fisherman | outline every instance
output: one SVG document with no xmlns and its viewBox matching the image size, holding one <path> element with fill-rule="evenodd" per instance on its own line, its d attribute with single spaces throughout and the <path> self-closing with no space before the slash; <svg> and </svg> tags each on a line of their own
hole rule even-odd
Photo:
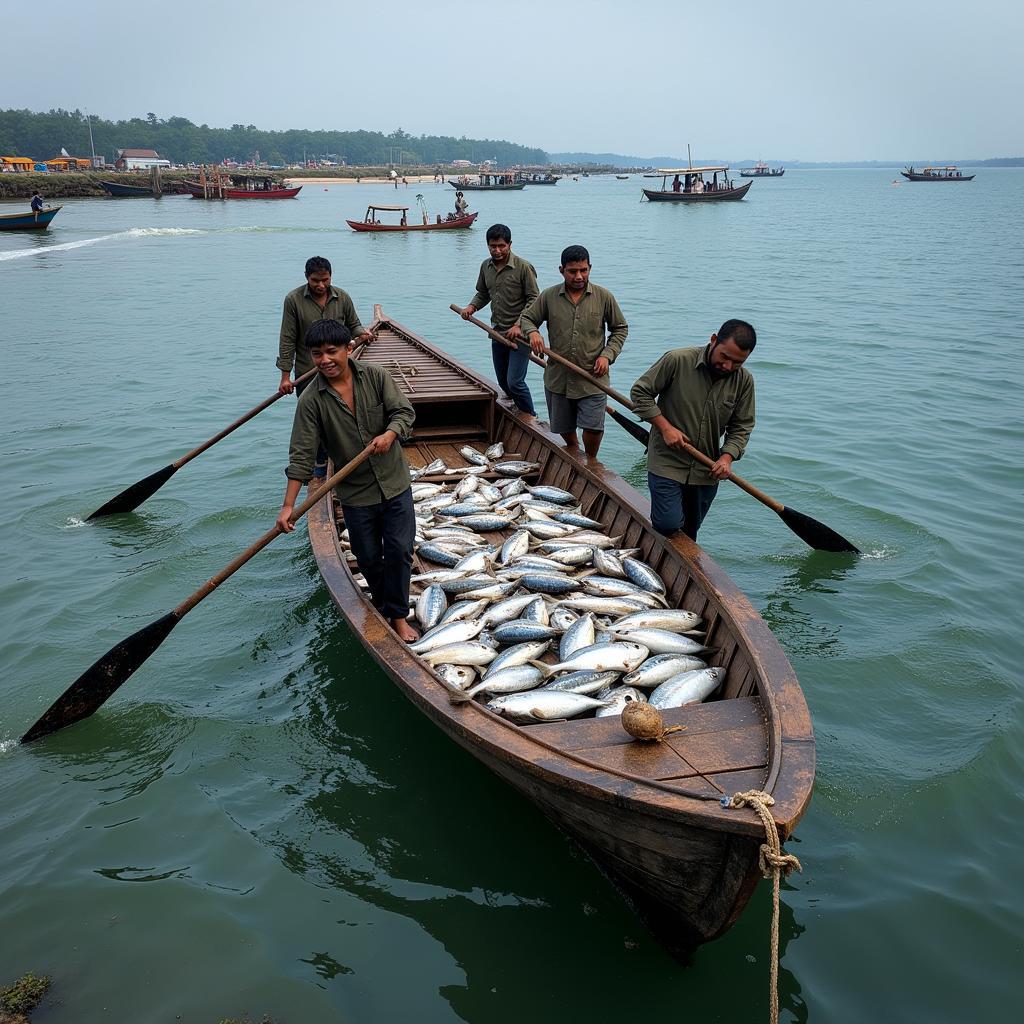
<svg viewBox="0 0 1024 1024">
<path fill-rule="evenodd" d="M 37 190 L 33 195 L 30 202 L 30 208 L 34 215 L 34 219 L 38 219 L 39 214 L 44 210 L 44 200 Z"/>
<path fill-rule="evenodd" d="M 648 481 L 651 498 L 651 523 L 658 532 L 668 535 L 680 529 L 693 540 L 717 493 L 718 483 L 729 476 L 733 462 L 742 456 L 755 423 L 755 392 L 753 375 L 742 366 L 756 345 L 756 331 L 748 322 L 729 318 L 704 346 L 680 348 L 666 352 L 631 388 L 631 399 L 640 418 L 653 424 L 648 451 Z M 684 452 L 682 445 L 689 444 L 715 461 L 710 470 Z"/>
<path fill-rule="evenodd" d="M 323 319 L 334 319 L 344 324 L 353 337 L 372 333 L 362 326 L 349 293 L 331 285 L 332 270 L 330 262 L 325 257 L 315 256 L 307 260 L 305 266 L 306 285 L 298 287 L 287 294 L 284 301 L 279 340 L 279 356 L 276 364 L 281 372 L 279 388 L 282 393 L 291 394 L 294 389 L 291 373 L 294 365 L 294 376 L 298 377 L 313 368 L 313 362 L 303 344 L 303 338 L 311 325 Z M 326 460 L 318 457 L 316 477 L 323 478 L 326 473 Z"/>
<path fill-rule="evenodd" d="M 295 529 L 290 520 L 302 483 L 310 478 L 318 445 L 324 447 L 338 469 L 370 445 L 375 453 L 336 488 L 354 556 L 368 585 L 373 603 L 403 641 L 411 642 L 419 636 L 407 620 L 415 522 L 410 473 L 399 441 L 410 438 L 415 413 L 385 368 L 349 358 L 350 330 L 336 319 L 323 319 L 313 324 L 305 334 L 305 346 L 319 373 L 299 398 L 292 427 L 286 490 L 277 523 L 285 533 Z"/>
<path fill-rule="evenodd" d="M 509 226 L 499 223 L 489 227 L 485 235 L 490 257 L 481 264 L 473 298 L 462 311 L 462 318 L 467 319 L 490 302 L 492 326 L 510 340 L 517 343 L 524 340 L 519 320 L 524 308 L 535 300 L 539 294 L 536 272 L 532 264 L 511 251 L 511 232 Z M 524 343 L 513 349 L 492 340 L 491 345 L 492 362 L 497 380 L 502 390 L 519 410 L 531 417 L 537 414 L 526 378 L 530 356 L 530 346 Z"/>
<path fill-rule="evenodd" d="M 456 191 L 455 214 L 456 218 L 460 218 L 466 215 L 468 204 L 465 199 L 462 191 Z"/>
<path fill-rule="evenodd" d="M 544 342 L 538 327 L 547 320 L 551 350 L 598 377 L 607 378 L 609 367 L 619 355 L 628 333 L 628 326 L 616 299 L 607 289 L 589 282 L 591 267 L 588 250 L 580 245 L 571 245 L 562 251 L 560 268 L 564 283 L 545 289 L 523 312 L 520 323 L 536 355 L 543 356 Z M 606 401 L 604 393 L 596 386 L 554 361 L 549 361 L 543 377 L 551 430 L 563 437 L 568 450 L 578 450 L 577 427 L 581 428 L 584 449 L 588 458 L 596 459 L 603 435 Z"/>
</svg>

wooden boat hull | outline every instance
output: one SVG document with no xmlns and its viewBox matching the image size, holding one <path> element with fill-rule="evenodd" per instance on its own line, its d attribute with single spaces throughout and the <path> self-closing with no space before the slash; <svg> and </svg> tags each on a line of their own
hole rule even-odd
<svg viewBox="0 0 1024 1024">
<path fill-rule="evenodd" d="M 31 212 L 8 215 L 0 215 L 0 231 L 23 231 L 46 230 L 53 219 L 62 207 L 57 205 L 56 207 L 45 208 L 37 216 Z"/>
<path fill-rule="evenodd" d="M 537 479 L 575 492 L 585 514 L 597 519 L 663 576 L 672 600 L 704 616 L 717 663 L 728 669 L 720 699 L 663 713 L 667 725 L 682 724 L 686 729 L 656 745 L 631 741 L 616 717 L 517 727 L 476 702 L 454 707 L 433 674 L 398 638 L 358 589 L 340 545 L 332 497 L 320 503 L 307 515 L 311 546 L 329 592 L 357 637 L 408 698 L 452 739 L 534 803 L 589 854 L 671 953 L 684 961 L 697 945 L 722 935 L 741 913 L 759 881 L 758 848 L 763 839 L 761 824 L 752 812 L 725 809 L 718 797 L 759 787 L 777 800 L 772 810 L 782 838 L 789 836 L 810 800 L 814 774 L 814 739 L 806 704 L 792 669 L 764 622 L 724 573 L 693 541 L 661 538 L 650 529 L 647 501 L 618 476 L 596 463 L 584 465 L 567 455 L 560 439 L 495 402 L 494 387 L 378 311 L 376 340 L 359 351 L 362 360 L 403 368 L 396 380 L 417 407 L 417 423 L 406 453 L 412 465 L 423 465 L 437 456 L 456 466 L 458 447 L 475 438 L 479 447 L 501 439 L 507 451 L 541 464 Z"/>
<path fill-rule="evenodd" d="M 727 190 L 720 190 L 711 192 L 691 193 L 644 189 L 642 190 L 647 199 L 653 202 L 697 203 L 739 200 L 745 196 L 753 182 L 749 181 L 738 187 Z"/>
<path fill-rule="evenodd" d="M 204 199 L 251 199 L 270 200 L 295 198 L 303 186 L 266 190 L 249 190 L 233 188 L 223 188 L 223 197 L 213 184 L 208 184 L 207 189 L 208 195 L 204 195 L 203 186 L 197 182 L 185 181 L 182 186 L 193 198 Z"/>
<path fill-rule="evenodd" d="M 354 230 L 358 232 L 400 232 L 421 231 L 454 230 L 470 228 L 479 215 L 477 211 L 463 217 L 448 221 L 420 224 L 395 225 L 389 224 L 371 224 L 364 221 L 347 220 L 346 223 Z"/>
<path fill-rule="evenodd" d="M 944 182 L 964 182 L 973 180 L 975 175 L 948 176 L 923 174 L 918 172 L 909 172 L 904 170 L 899 173 L 909 181 Z"/>
<path fill-rule="evenodd" d="M 151 186 L 136 186 L 101 180 L 99 184 L 109 196 L 117 198 L 140 197 L 145 197 L 154 198 L 154 193 Z"/>
<path fill-rule="evenodd" d="M 449 182 L 456 189 L 462 191 L 503 191 L 522 190 L 526 183 L 499 184 L 495 185 L 465 184 L 457 184 Z"/>
</svg>

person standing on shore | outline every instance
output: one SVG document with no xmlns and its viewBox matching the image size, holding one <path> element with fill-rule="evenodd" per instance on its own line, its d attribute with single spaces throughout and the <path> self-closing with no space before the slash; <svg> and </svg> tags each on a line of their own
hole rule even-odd
<svg viewBox="0 0 1024 1024">
<path fill-rule="evenodd" d="M 680 529 L 693 540 L 716 495 L 719 481 L 728 477 L 733 463 L 742 456 L 755 423 L 755 395 L 753 375 L 742 366 L 756 345 L 756 333 L 752 325 L 740 319 L 727 320 L 706 346 L 675 349 L 664 354 L 630 389 L 637 416 L 652 424 L 648 456 L 648 480 L 651 497 L 651 522 L 656 531 L 668 535 Z M 710 470 L 689 456 L 683 449 L 684 442 L 716 461 Z"/>
<path fill-rule="evenodd" d="M 520 323 L 536 355 L 543 356 L 544 342 L 538 327 L 547 321 L 551 350 L 598 377 L 607 377 L 610 365 L 620 353 L 628 334 L 628 326 L 617 302 L 609 290 L 589 282 L 591 266 L 588 249 L 573 244 L 562 251 L 560 268 L 564 283 L 546 289 L 523 311 Z M 563 437 L 569 450 L 578 449 L 577 426 L 582 430 L 584 449 L 588 458 L 596 459 L 603 435 L 606 403 L 604 391 L 554 361 L 549 361 L 543 377 L 551 430 Z"/>
<path fill-rule="evenodd" d="M 276 365 L 281 372 L 279 390 L 285 394 L 291 394 L 294 389 L 292 369 L 296 378 L 313 368 L 314 363 L 304 343 L 305 334 L 313 324 L 326 319 L 337 320 L 347 328 L 353 338 L 372 333 L 362 326 L 349 293 L 332 285 L 332 266 L 325 257 L 315 256 L 306 260 L 305 269 L 306 284 L 289 292 L 284 300 L 279 339 L 279 354 Z M 326 472 L 325 458 L 317 458 L 315 477 L 323 477 Z M 300 393 L 306 385 L 299 385 Z"/>
<path fill-rule="evenodd" d="M 492 326 L 511 341 L 518 342 L 524 338 L 519 321 L 524 308 L 539 296 L 536 273 L 533 265 L 511 251 L 511 231 L 505 224 L 494 224 L 485 232 L 490 257 L 481 264 L 474 296 L 461 313 L 465 320 L 490 303 Z M 531 417 L 536 415 L 532 395 L 526 381 L 530 352 L 529 345 L 521 344 L 514 350 L 492 340 L 491 345 L 492 362 L 497 380 L 502 390 L 518 409 Z"/>
<path fill-rule="evenodd" d="M 290 517 L 303 482 L 309 479 L 317 448 L 325 448 L 338 468 L 371 446 L 374 454 L 338 485 L 337 490 L 354 556 L 369 588 L 373 603 L 403 641 L 411 642 L 419 636 L 407 620 L 415 525 L 410 472 L 401 445 L 395 442 L 409 438 L 416 413 L 385 368 L 349 358 L 350 331 L 339 321 L 326 318 L 312 325 L 305 336 L 305 347 L 319 372 L 297 402 L 290 444 L 286 491 L 276 523 L 286 533 L 295 529 Z"/>
</svg>

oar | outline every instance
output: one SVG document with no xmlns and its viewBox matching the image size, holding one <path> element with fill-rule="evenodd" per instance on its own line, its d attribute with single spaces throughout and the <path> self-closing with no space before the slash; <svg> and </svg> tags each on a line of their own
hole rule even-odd
<svg viewBox="0 0 1024 1024">
<path fill-rule="evenodd" d="M 282 532 L 277 524 L 190 596 L 169 612 L 117 644 L 90 667 L 56 700 L 46 712 L 21 738 L 22 744 L 33 741 L 90 716 L 151 656 L 181 619 Z M 371 455 L 371 450 L 368 446 L 361 453 L 332 475 L 292 513 L 291 521 L 296 522 L 334 487 L 348 476 Z"/>
<path fill-rule="evenodd" d="M 174 462 L 138 481 L 121 492 L 87 517 L 88 521 L 111 515 L 133 511 L 148 499 L 182 467 L 206 451 L 284 396 L 284 392 L 278 391 L 215 435 Z M 352 351 L 373 339 L 373 324 L 370 330 L 353 342 Z M 311 379 L 317 372 L 315 367 L 293 380 L 293 385 L 299 385 Z"/>
<path fill-rule="evenodd" d="M 730 473 L 727 478 L 753 497 L 774 511 L 793 532 L 813 548 L 826 551 L 860 553 L 853 544 L 824 524 L 777 501 L 737 475 Z M 587 380 L 631 411 L 636 411 L 631 400 L 567 359 L 545 347 L 546 356 Z M 646 445 L 650 434 L 642 427 L 613 412 L 613 418 L 627 429 L 630 434 Z M 683 443 L 683 448 L 691 457 L 708 467 L 714 466 L 714 461 L 691 445 Z M 469 320 L 485 330 L 497 340 L 503 337 L 471 315 Z M 453 304 L 452 308 L 461 314 L 461 310 Z M 529 344 L 524 340 L 518 344 Z"/>
</svg>

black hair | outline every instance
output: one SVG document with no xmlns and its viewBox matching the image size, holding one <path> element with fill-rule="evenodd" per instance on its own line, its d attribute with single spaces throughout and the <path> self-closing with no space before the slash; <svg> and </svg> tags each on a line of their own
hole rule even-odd
<svg viewBox="0 0 1024 1024">
<path fill-rule="evenodd" d="M 351 341 L 351 333 L 347 326 L 336 320 L 330 318 L 317 321 L 310 326 L 305 334 L 304 343 L 307 349 L 330 345 L 340 347 L 347 346 Z"/>
<path fill-rule="evenodd" d="M 754 327 L 746 321 L 735 319 L 728 319 L 721 327 L 718 332 L 718 341 L 721 343 L 732 339 L 740 349 L 746 352 L 753 351 L 757 340 Z"/>
<path fill-rule="evenodd" d="M 512 239 L 510 228 L 504 224 L 498 223 L 488 227 L 485 238 L 488 243 L 499 240 L 511 243 Z"/>
<path fill-rule="evenodd" d="M 319 256 L 315 256 L 310 258 L 306 261 L 305 268 L 305 276 L 308 278 L 313 274 L 318 272 L 325 271 L 329 274 L 333 273 L 330 262 L 326 258 Z"/>
<path fill-rule="evenodd" d="M 563 267 L 572 262 L 578 262 L 585 261 L 590 264 L 590 256 L 588 250 L 581 245 L 570 245 L 562 251 L 560 265 Z"/>
</svg>

